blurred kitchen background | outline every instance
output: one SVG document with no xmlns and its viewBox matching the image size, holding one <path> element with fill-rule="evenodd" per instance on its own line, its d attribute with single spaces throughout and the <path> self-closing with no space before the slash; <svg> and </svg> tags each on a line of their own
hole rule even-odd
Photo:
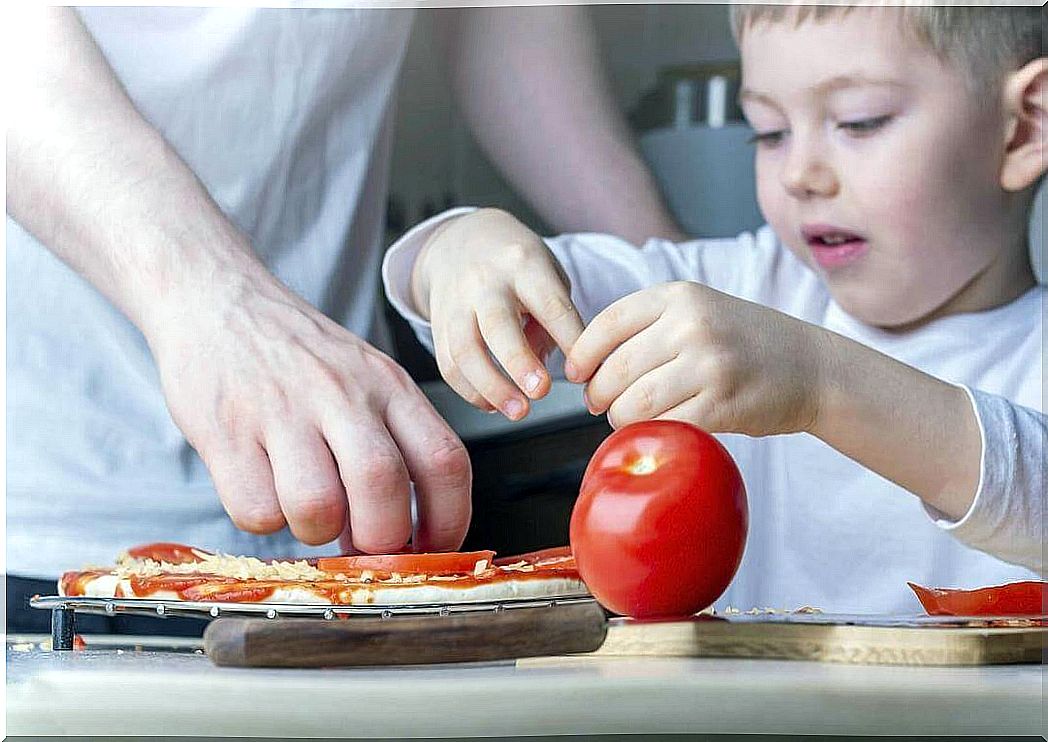
<svg viewBox="0 0 1048 742">
<path fill-rule="evenodd" d="M 762 224 L 755 200 L 749 133 L 734 102 L 738 83 L 738 55 L 732 39 L 726 5 L 642 4 L 589 6 L 613 92 L 632 127 L 640 151 L 652 169 L 672 212 L 686 231 L 697 236 L 731 236 Z M 499 416 L 475 412 L 437 381 L 436 366 L 388 306 L 398 358 L 423 387 L 470 447 L 476 475 L 475 519 L 468 543 L 507 552 L 567 542 L 567 519 L 582 470 L 592 451 L 610 430 L 605 422 L 587 415 L 578 388 L 560 383 L 523 423 L 509 424 Z M 403 69 L 398 96 L 387 237 L 390 242 L 415 223 L 453 205 L 482 205 L 506 208 L 542 234 L 550 231 L 489 163 L 456 110 L 447 79 L 445 62 L 438 50 L 435 20 L 441 9 L 419 10 Z M 1032 237 L 1037 274 L 1043 277 L 1045 192 L 1042 187 Z"/>
</svg>

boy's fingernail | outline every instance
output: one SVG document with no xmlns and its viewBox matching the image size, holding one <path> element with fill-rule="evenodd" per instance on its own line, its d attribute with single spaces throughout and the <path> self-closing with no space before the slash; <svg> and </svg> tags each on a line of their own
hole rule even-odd
<svg viewBox="0 0 1048 742">
<path fill-rule="evenodd" d="M 577 370 L 575 364 L 569 360 L 565 362 L 564 370 L 566 378 L 571 381 L 575 381 L 577 376 Z"/>
<path fill-rule="evenodd" d="M 588 411 L 592 414 L 596 415 L 597 413 L 590 399 L 587 391 L 583 391 L 583 398 Z"/>
<path fill-rule="evenodd" d="M 524 376 L 523 381 L 524 391 L 531 393 L 536 391 L 539 387 L 541 383 L 541 378 L 539 374 L 535 372 L 529 372 Z"/>
<path fill-rule="evenodd" d="M 513 420 L 517 419 L 524 411 L 524 405 L 518 399 L 511 399 L 504 403 L 502 409 L 505 416 Z"/>
</svg>

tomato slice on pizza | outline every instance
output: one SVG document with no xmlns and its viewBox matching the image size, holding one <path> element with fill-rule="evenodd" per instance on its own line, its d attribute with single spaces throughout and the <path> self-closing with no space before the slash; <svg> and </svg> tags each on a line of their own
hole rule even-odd
<svg viewBox="0 0 1048 742">
<path fill-rule="evenodd" d="M 358 574 L 364 571 L 383 573 L 439 575 L 471 574 L 492 564 L 495 555 L 495 551 L 474 551 L 470 552 L 413 553 L 389 555 L 362 555 L 319 558 L 315 561 L 317 568 L 325 572 Z"/>
<path fill-rule="evenodd" d="M 135 558 L 147 559 L 170 564 L 182 564 L 199 562 L 210 553 L 184 544 L 165 542 L 157 542 L 133 547 L 127 551 L 128 555 Z"/>
</svg>

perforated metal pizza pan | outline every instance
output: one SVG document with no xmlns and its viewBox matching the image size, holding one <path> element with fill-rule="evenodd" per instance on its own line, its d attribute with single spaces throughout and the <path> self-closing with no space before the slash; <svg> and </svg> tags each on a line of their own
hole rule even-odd
<svg viewBox="0 0 1048 742">
<path fill-rule="evenodd" d="M 156 617 L 176 616 L 208 619 L 223 616 L 246 616 L 271 618 L 288 617 L 311 617 L 329 620 L 342 617 L 363 616 L 390 618 L 399 615 L 447 615 L 463 612 L 496 612 L 510 609 L 551 607 L 595 601 L 590 595 L 510 599 L 498 601 L 388 605 L 340 605 L 318 604 L 209 602 L 176 601 L 135 598 L 113 598 L 50 596 L 35 596 L 30 599 L 30 607 L 50 610 L 69 609 L 78 612 L 108 615 L 123 613 Z"/>
<path fill-rule="evenodd" d="M 113 598 L 50 596 L 35 596 L 30 599 L 30 607 L 52 611 L 52 648 L 60 651 L 73 649 L 75 632 L 75 616 L 77 612 L 108 615 L 129 614 L 158 618 L 185 617 L 209 619 L 221 616 L 243 616 L 274 619 L 282 617 L 312 618 L 326 620 L 365 617 L 393 618 L 397 616 L 418 615 L 444 616 L 469 612 L 493 612 L 529 608 L 553 608 L 560 605 L 594 602 L 593 597 L 586 595 L 516 599 L 467 603 L 444 603 L 397 605 L 339 605 L 317 604 L 208 602 L 177 601 L 134 598 Z"/>
</svg>

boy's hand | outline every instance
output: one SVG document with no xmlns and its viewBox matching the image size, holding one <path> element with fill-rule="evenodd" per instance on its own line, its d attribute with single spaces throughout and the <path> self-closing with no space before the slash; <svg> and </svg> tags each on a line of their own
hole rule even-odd
<svg viewBox="0 0 1048 742">
<path fill-rule="evenodd" d="M 470 403 L 484 410 L 497 410 L 514 421 L 527 415 L 529 399 L 539 399 L 549 391 L 550 381 L 544 358 L 555 345 L 567 354 L 582 331 L 582 321 L 570 298 L 569 281 L 542 240 L 509 214 L 489 208 L 444 223 L 428 241 L 416 261 L 412 277 L 412 297 L 417 309 L 431 321 L 436 361 L 443 377 L 454 390 Z"/>
<path fill-rule="evenodd" d="M 570 381 L 587 381 L 587 404 L 594 415 L 607 411 L 610 423 L 616 427 L 651 418 L 675 419 L 690 422 L 712 432 L 737 432 L 755 436 L 811 430 L 818 412 L 817 393 L 820 381 L 820 337 L 818 328 L 781 313 L 692 282 L 665 283 L 630 295 L 609 306 L 591 322 L 568 355 L 565 371 Z"/>
</svg>

